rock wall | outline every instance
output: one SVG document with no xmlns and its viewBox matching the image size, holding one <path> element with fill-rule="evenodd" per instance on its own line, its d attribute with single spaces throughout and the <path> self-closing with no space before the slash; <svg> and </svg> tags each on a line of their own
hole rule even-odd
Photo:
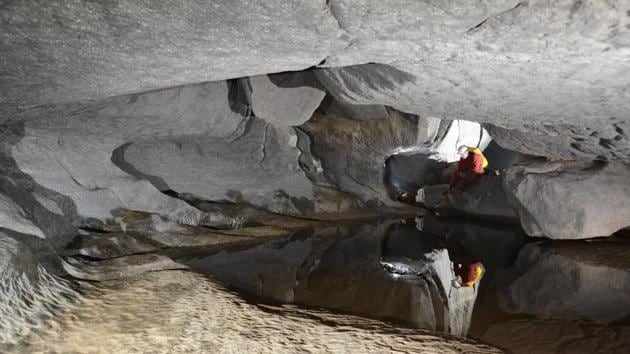
<svg viewBox="0 0 630 354">
<path fill-rule="evenodd" d="M 381 119 L 365 121 L 360 121 L 345 117 L 318 112 L 301 128 L 312 140 L 311 150 L 314 155 L 320 157 L 324 175 L 330 183 L 337 186 L 342 190 L 358 196 L 370 206 L 379 208 L 384 207 L 398 207 L 402 205 L 391 198 L 385 184 L 385 171 L 384 167 L 386 158 L 402 146 L 412 146 L 418 144 L 418 117 L 408 117 L 396 114 L 389 114 Z"/>
<path fill-rule="evenodd" d="M 92 218 L 103 221 L 114 217 L 115 210 L 131 210 L 155 213 L 182 223 L 197 224 L 204 221 L 205 213 L 187 202 L 162 193 L 169 192 L 190 195 L 202 200 L 249 204 L 282 214 L 339 217 L 345 212 L 364 210 L 367 202 L 374 208 L 397 208 L 397 204 L 382 192 L 382 163 L 389 152 L 399 146 L 416 142 L 417 122 L 387 117 L 374 122 L 372 127 L 355 124 L 353 129 L 363 132 L 363 143 L 356 144 L 347 139 L 334 144 L 325 136 L 316 136 L 323 129 L 336 129 L 346 123 L 322 115 L 318 122 L 299 129 L 290 126 L 296 113 L 294 107 L 278 106 L 264 120 L 254 116 L 260 110 L 254 94 L 259 91 L 268 95 L 268 89 L 258 87 L 255 80 L 245 86 L 236 81 L 221 81 L 74 104 L 47 105 L 16 111 L 5 123 L 7 161 L 17 173 L 23 173 L 31 180 L 29 189 L 43 189 L 67 198 L 60 206 L 37 193 L 32 204 L 49 209 L 73 223 Z M 318 94 L 305 112 L 309 116 L 324 92 L 309 88 L 306 73 L 298 73 L 294 79 L 274 76 L 275 82 L 288 82 L 297 87 L 296 97 L 300 95 L 299 86 Z M 356 163 L 338 170 L 337 150 L 357 148 L 361 144 L 367 148 L 354 153 Z M 370 174 L 363 170 L 360 176 L 370 179 L 361 185 L 346 180 L 362 167 L 370 168 Z M 295 89 L 275 86 L 279 93 Z M 383 135 L 381 129 L 389 129 L 395 136 Z M 18 215 L 22 212 L 7 209 L 6 213 Z"/>
<path fill-rule="evenodd" d="M 345 213 L 409 211 L 392 199 L 383 165 L 387 157 L 403 148 L 431 144 L 437 149 L 459 143 L 462 136 L 485 147 L 488 131 L 500 145 L 523 152 L 567 159 L 630 161 L 628 99 L 630 51 L 628 4 L 565 0 L 556 2 L 496 0 L 473 5 L 460 1 L 437 3 L 397 0 L 371 4 L 352 0 L 256 4 L 244 1 L 202 4 L 188 1 L 160 5 L 144 1 L 104 3 L 54 1 L 7 2 L 0 16 L 2 64 L 0 104 L 2 155 L 0 218 L 14 230 L 51 238 L 51 242 L 62 244 L 85 221 L 111 219 L 120 210 L 144 211 L 189 224 L 204 223 L 209 214 L 176 195 L 188 195 L 199 200 L 248 204 L 278 213 L 315 217 L 338 217 Z M 544 175 L 525 166 L 506 175 L 506 195 L 529 235 L 562 238 L 604 236 L 626 226 L 627 167 L 618 163 L 591 167 L 544 167 Z M 467 122 L 464 136 L 444 129 L 446 120 L 480 122 L 486 130 Z"/>
</svg>

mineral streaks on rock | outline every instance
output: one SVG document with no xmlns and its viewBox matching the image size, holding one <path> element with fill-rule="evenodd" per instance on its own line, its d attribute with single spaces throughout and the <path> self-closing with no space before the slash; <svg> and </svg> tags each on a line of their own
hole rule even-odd
<svg viewBox="0 0 630 354">
<path fill-rule="evenodd" d="M 630 315 L 630 270 L 630 249 L 627 245 L 605 242 L 587 244 L 574 242 L 547 248 L 533 244 L 528 244 L 521 249 L 514 267 L 506 272 L 517 277 L 503 287 L 499 297 L 501 308 L 512 313 L 521 313 L 532 314 L 542 318 L 581 319 L 604 323 L 621 320 Z"/>
<path fill-rule="evenodd" d="M 312 119 L 301 127 L 309 136 L 312 142 L 311 150 L 314 155 L 319 157 L 323 166 L 324 174 L 331 183 L 344 191 L 354 194 L 371 207 L 398 207 L 402 205 L 391 199 L 383 182 L 384 178 L 384 163 L 387 157 L 401 147 L 406 147 L 416 145 L 418 138 L 418 120 L 410 120 L 400 115 L 391 115 L 386 119 L 362 121 L 316 112 Z"/>
<path fill-rule="evenodd" d="M 135 93 L 180 85 L 286 71 L 300 70 L 316 65 L 329 55 L 347 44 L 338 38 L 339 27 L 323 0 L 277 1 L 255 2 L 242 0 L 226 2 L 221 1 L 201 2 L 187 0 L 158 4 L 149 0 L 136 1 L 128 0 L 107 3 L 84 1 L 71 2 L 56 0 L 46 2 L 24 1 L 4 3 L 0 19 L 0 51 L 3 53 L 0 104 L 32 104 L 71 102 Z"/>
<path fill-rule="evenodd" d="M 560 162 L 534 162 L 519 165 L 508 169 L 503 178 L 504 189 L 510 204 L 516 211 L 526 233 L 531 236 L 543 236 L 555 239 L 575 239 L 607 236 L 630 225 L 630 167 L 622 163 Z"/>
</svg>

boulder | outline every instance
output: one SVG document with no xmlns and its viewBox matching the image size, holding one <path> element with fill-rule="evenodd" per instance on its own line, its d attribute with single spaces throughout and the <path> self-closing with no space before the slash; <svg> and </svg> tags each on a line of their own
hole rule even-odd
<svg viewBox="0 0 630 354">
<path fill-rule="evenodd" d="M 245 86 L 248 90 L 250 108 L 255 116 L 268 122 L 280 125 L 298 126 L 310 119 L 313 113 L 323 100 L 325 93 L 312 72 L 307 70 L 302 72 L 262 75 L 249 77 Z"/>
<path fill-rule="evenodd" d="M 630 226 L 630 205 L 628 201 L 630 192 L 627 182 L 630 177 L 630 167 L 622 163 L 613 163 L 530 160 L 513 166 L 503 171 L 501 175 L 492 174 L 481 177 L 471 186 L 462 192 L 451 195 L 448 201 L 441 195 L 447 187 L 440 185 L 424 187 L 419 192 L 417 201 L 433 208 L 450 209 L 478 217 L 512 223 L 519 222 L 529 236 L 557 239 L 579 239 L 609 236 L 618 231 Z"/>
<path fill-rule="evenodd" d="M 630 167 L 622 163 L 560 162 L 531 161 L 508 169 L 504 174 L 503 185 L 510 204 L 517 213 L 525 232 L 531 236 L 542 236 L 555 239 L 575 239 L 608 236 L 621 229 L 630 226 Z"/>
<path fill-rule="evenodd" d="M 509 202 L 507 195 L 510 192 L 506 192 L 503 185 L 504 179 L 500 176 L 491 174 L 480 177 L 474 184 L 467 188 L 461 193 L 454 193 L 450 198 L 450 206 L 454 209 L 461 212 L 490 220 L 516 223 L 518 219 L 518 214 Z"/>
</svg>

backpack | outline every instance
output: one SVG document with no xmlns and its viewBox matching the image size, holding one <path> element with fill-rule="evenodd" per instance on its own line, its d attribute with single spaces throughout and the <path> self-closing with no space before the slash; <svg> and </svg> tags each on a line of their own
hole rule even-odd
<svg viewBox="0 0 630 354">
<path fill-rule="evenodd" d="M 468 147 L 468 151 L 471 153 L 472 153 L 476 154 L 480 156 L 482 160 L 482 166 L 484 169 L 488 166 L 488 162 L 487 160 L 479 148 L 473 147 Z"/>
</svg>

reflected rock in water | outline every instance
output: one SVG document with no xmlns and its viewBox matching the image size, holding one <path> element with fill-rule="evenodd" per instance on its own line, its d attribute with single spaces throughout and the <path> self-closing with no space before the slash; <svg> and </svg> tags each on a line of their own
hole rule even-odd
<svg viewBox="0 0 630 354">
<path fill-rule="evenodd" d="M 452 217 L 446 218 L 437 217 L 432 215 L 416 218 L 417 228 L 424 233 L 436 236 L 444 235 L 460 249 L 464 249 L 469 256 L 480 261 L 489 269 L 506 267 L 511 266 L 519 251 L 526 241 L 527 237 L 520 227 L 514 225 Z"/>
<path fill-rule="evenodd" d="M 456 335 L 466 336 L 478 287 L 454 287 L 452 267 L 448 252 L 437 244 L 435 237 L 418 232 L 413 223 L 398 225 L 391 221 L 375 225 L 347 226 L 317 229 L 306 233 L 297 233 L 287 239 L 274 241 L 245 250 L 234 252 L 225 251 L 187 262 L 193 267 L 198 268 L 237 288 L 254 295 L 282 302 L 291 302 L 334 309 L 404 322 L 419 328 L 444 331 Z M 404 274 L 390 270 L 396 267 L 406 267 L 409 271 Z M 400 254 L 397 249 L 406 250 L 408 254 Z"/>
<path fill-rule="evenodd" d="M 585 322 L 553 320 L 512 320 L 506 322 L 498 323 L 491 326 L 481 339 L 486 342 L 491 343 L 516 354 L 563 353 L 580 354 L 603 353 L 627 353 L 630 346 L 630 326 L 608 326 Z"/>
<path fill-rule="evenodd" d="M 525 313 L 547 318 L 578 319 L 586 319 L 598 322 L 609 322 L 630 317 L 630 247 L 625 243 L 601 242 L 574 242 L 554 245 L 550 248 L 540 244 L 529 244 L 523 247 L 519 254 L 515 266 L 504 274 L 507 284 L 499 294 L 499 305 L 503 310 L 513 313 Z"/>
<path fill-rule="evenodd" d="M 417 228 L 410 229 L 404 225 L 396 225 L 391 231 L 384 243 L 383 258 L 382 263 L 392 274 L 398 274 L 408 282 L 426 291 L 421 297 L 432 300 L 432 306 L 424 306 L 423 311 L 419 311 L 419 320 L 430 321 L 434 323 L 434 329 L 442 330 L 457 335 L 465 336 L 468 331 L 478 290 L 478 281 L 474 281 L 474 286 L 462 286 L 461 282 L 457 282 L 454 267 L 459 264 L 465 269 L 475 263 L 469 255 L 461 256 L 462 252 L 458 247 L 447 243 L 446 239 L 429 234 L 418 232 Z"/>
</svg>

